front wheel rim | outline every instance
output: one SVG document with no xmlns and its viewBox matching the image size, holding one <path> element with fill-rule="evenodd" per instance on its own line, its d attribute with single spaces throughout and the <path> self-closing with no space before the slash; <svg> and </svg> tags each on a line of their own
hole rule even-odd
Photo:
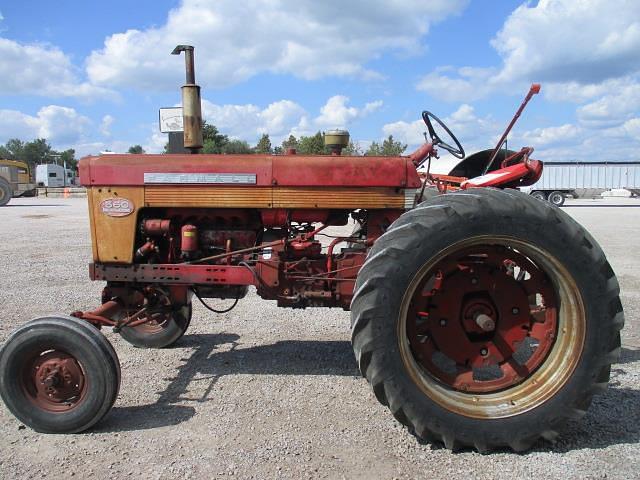
<svg viewBox="0 0 640 480">
<path fill-rule="evenodd" d="M 28 400 L 39 409 L 54 413 L 64 413 L 74 409 L 80 405 L 86 397 L 88 386 L 87 378 L 81 364 L 72 354 L 59 350 L 44 350 L 38 349 L 30 355 L 23 367 L 19 380 L 20 387 Z"/>
<path fill-rule="evenodd" d="M 411 281 L 402 301 L 398 324 L 398 339 L 403 362 L 414 382 L 431 399 L 450 411 L 474 418 L 495 418 L 512 416 L 537 407 L 555 395 L 571 376 L 581 355 L 585 334 L 585 312 L 577 285 L 565 267 L 554 257 L 531 243 L 508 237 L 481 236 L 465 240 L 445 249 L 420 268 Z M 529 338 L 530 332 L 539 345 L 527 345 L 531 355 L 515 360 L 521 353 L 512 346 Z M 475 280 L 477 284 L 470 287 L 463 284 Z M 506 339 L 512 351 L 501 341 L 498 337 Z"/>
</svg>

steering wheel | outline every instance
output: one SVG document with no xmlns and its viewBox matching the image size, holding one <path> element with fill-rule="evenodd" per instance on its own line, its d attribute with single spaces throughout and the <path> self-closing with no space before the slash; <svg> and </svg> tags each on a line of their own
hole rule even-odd
<svg viewBox="0 0 640 480">
<path fill-rule="evenodd" d="M 427 111 L 422 111 L 422 117 L 427 127 L 431 140 L 433 146 L 438 146 L 446 150 L 455 157 L 461 159 L 465 157 L 464 149 L 458 140 L 449 129 L 437 116 L 432 113 Z M 432 118 L 436 123 L 444 129 L 444 130 L 456 144 L 456 148 L 442 141 L 437 134 L 431 122 Z"/>
</svg>

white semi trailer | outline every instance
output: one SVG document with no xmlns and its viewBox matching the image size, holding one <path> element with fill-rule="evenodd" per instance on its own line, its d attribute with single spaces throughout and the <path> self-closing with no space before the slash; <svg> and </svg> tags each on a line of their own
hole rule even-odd
<svg viewBox="0 0 640 480">
<path fill-rule="evenodd" d="M 588 190 L 604 191 L 614 189 L 626 189 L 636 195 L 640 195 L 640 162 L 544 162 L 544 168 L 541 178 L 533 185 L 520 189 L 542 200 L 546 200 L 560 207 L 564 203 L 566 196 L 578 196 L 577 192 Z"/>
</svg>

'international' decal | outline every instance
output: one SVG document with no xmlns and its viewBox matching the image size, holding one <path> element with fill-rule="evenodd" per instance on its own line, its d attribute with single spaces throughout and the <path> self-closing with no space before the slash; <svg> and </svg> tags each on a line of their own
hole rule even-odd
<svg viewBox="0 0 640 480">
<path fill-rule="evenodd" d="M 144 183 L 147 184 L 257 184 L 256 173 L 144 173 Z"/>
</svg>

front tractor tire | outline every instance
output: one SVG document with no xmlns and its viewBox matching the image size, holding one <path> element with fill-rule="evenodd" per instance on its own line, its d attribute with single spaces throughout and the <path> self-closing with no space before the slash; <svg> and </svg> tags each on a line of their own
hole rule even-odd
<svg viewBox="0 0 640 480">
<path fill-rule="evenodd" d="M 612 363 L 620 352 L 620 330 L 624 321 L 617 280 L 600 247 L 588 233 L 564 212 L 518 191 L 480 188 L 434 197 L 400 217 L 373 246 L 359 274 L 352 306 L 352 343 L 361 373 L 366 377 L 379 401 L 388 406 L 395 417 L 420 439 L 441 442 L 449 449 L 474 448 L 482 453 L 507 446 L 516 451 L 527 450 L 539 439 L 555 440 L 567 420 L 581 417 L 587 410 L 593 395 L 606 388 Z"/>
<path fill-rule="evenodd" d="M 88 429 L 107 414 L 116 400 L 120 384 L 120 365 L 114 349 L 98 329 L 86 322 L 73 317 L 58 316 L 35 319 L 23 325 L 10 335 L 0 351 L 0 395 L 8 408 L 22 423 L 39 432 L 46 433 L 76 433 Z"/>
</svg>

